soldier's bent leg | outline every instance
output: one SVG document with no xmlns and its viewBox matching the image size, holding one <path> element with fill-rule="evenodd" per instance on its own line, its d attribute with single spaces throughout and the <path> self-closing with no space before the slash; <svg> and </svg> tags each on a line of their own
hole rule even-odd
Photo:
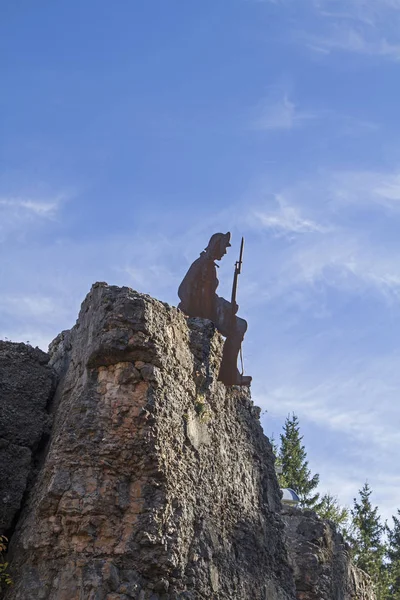
<svg viewBox="0 0 400 600">
<path fill-rule="evenodd" d="M 226 385 L 249 385 L 251 381 L 251 377 L 241 375 L 238 370 L 237 365 L 238 356 L 240 349 L 247 327 L 247 322 L 239 317 L 235 317 L 229 330 L 226 331 L 226 339 L 223 350 L 223 355 L 220 368 L 219 379 L 221 381 Z"/>
</svg>

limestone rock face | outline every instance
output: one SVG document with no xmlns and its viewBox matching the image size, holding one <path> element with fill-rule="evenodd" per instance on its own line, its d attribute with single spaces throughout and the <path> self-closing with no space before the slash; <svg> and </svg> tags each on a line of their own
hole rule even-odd
<svg viewBox="0 0 400 600">
<path fill-rule="evenodd" d="M 45 461 L 23 511 L 11 544 L 11 573 L 15 584 L 6 594 L 7 600 L 181 600 L 295 600 L 293 579 L 284 544 L 279 493 L 271 447 L 260 426 L 257 412 L 246 389 L 226 387 L 217 380 L 222 344 L 210 321 L 187 318 L 178 310 L 127 288 L 95 284 L 83 303 L 77 323 L 71 331 L 61 333 L 50 348 L 51 362 L 61 379 L 53 403 L 54 423 Z"/>
<path fill-rule="evenodd" d="M 0 534 L 8 533 L 19 510 L 29 480 L 33 478 L 34 470 L 33 455 L 37 450 L 44 435 L 48 434 L 50 421 L 46 408 L 54 390 L 55 374 L 52 368 L 48 365 L 49 357 L 43 352 L 25 344 L 0 341 Z"/>
<path fill-rule="evenodd" d="M 329 521 L 322 520 L 313 511 L 296 509 L 285 507 L 283 512 L 289 557 L 294 572 L 297 600 L 376 600 L 372 582 L 369 576 L 351 563 L 350 554 L 341 534 L 337 532 L 334 524 Z"/>
</svg>

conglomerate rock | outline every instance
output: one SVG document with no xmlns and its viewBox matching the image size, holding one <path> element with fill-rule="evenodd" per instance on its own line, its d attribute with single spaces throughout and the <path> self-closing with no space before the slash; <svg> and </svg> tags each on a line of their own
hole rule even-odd
<svg viewBox="0 0 400 600">
<path fill-rule="evenodd" d="M 0 341 L 0 535 L 8 533 L 20 508 L 23 496 L 34 471 L 33 457 L 44 435 L 48 434 L 50 421 L 46 408 L 54 390 L 55 373 L 48 364 L 49 358 L 43 351 L 25 344 Z"/>
<path fill-rule="evenodd" d="M 52 405 L 54 423 L 45 461 L 23 511 L 11 544 L 11 573 L 15 584 L 6 594 L 7 600 L 195 600 L 199 599 L 252 600 L 293 600 L 295 596 L 292 573 L 287 561 L 280 510 L 280 498 L 271 447 L 262 430 L 248 391 L 242 388 L 227 388 L 216 379 L 221 357 L 221 339 L 210 321 L 187 318 L 178 310 L 127 288 L 95 284 L 83 303 L 77 323 L 71 331 L 61 333 L 50 347 L 51 362 L 61 379 Z"/>
<path fill-rule="evenodd" d="M 351 563 L 349 549 L 342 536 L 331 521 L 322 520 L 312 510 L 299 510 L 295 508 L 285 507 L 283 512 L 289 557 L 294 572 L 297 600 L 376 600 L 373 585 L 369 576 Z"/>
</svg>

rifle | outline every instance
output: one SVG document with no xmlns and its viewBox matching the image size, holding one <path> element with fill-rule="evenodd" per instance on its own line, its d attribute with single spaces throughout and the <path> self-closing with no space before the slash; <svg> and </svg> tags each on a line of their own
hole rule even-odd
<svg viewBox="0 0 400 600">
<path fill-rule="evenodd" d="M 241 272 L 243 254 L 244 244 L 244 237 L 242 237 L 241 242 L 239 260 L 235 264 L 235 268 L 233 282 L 231 299 L 232 311 L 232 317 L 236 314 L 235 308 L 236 304 L 236 299 L 237 289 L 238 277 Z"/>
</svg>

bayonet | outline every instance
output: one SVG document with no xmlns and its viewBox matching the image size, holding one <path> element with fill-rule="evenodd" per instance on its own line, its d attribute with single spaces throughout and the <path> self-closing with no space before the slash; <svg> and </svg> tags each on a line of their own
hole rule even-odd
<svg viewBox="0 0 400 600">
<path fill-rule="evenodd" d="M 236 306 L 236 297 L 237 291 L 238 277 L 241 272 L 244 246 L 244 237 L 242 237 L 241 242 L 239 260 L 235 264 L 234 276 L 233 281 L 231 300 L 232 310 L 233 315 L 237 314 L 235 308 Z"/>
</svg>

